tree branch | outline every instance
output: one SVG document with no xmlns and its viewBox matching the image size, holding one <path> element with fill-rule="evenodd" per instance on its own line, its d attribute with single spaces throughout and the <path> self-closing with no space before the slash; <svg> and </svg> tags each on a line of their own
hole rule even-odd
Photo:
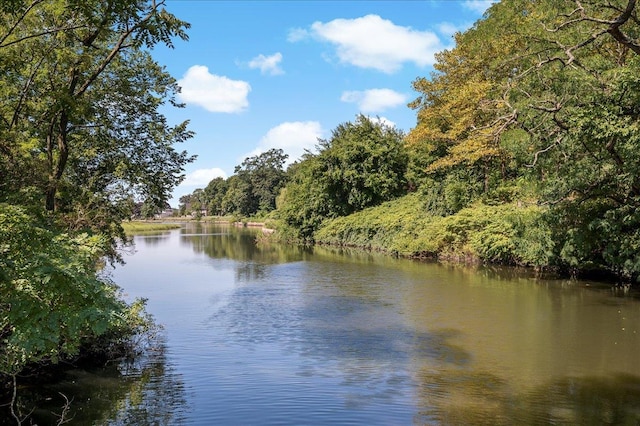
<svg viewBox="0 0 640 426">
<path fill-rule="evenodd" d="M 79 97 L 83 95 L 104 70 L 120 52 L 131 45 L 125 44 L 125 43 L 132 34 L 144 24 L 150 20 L 157 11 L 158 5 L 154 0 L 151 9 L 148 14 L 141 19 L 141 20 L 131 27 L 127 26 L 124 32 L 121 33 L 120 36 L 112 49 L 109 53 L 93 72 L 79 88 L 75 95 Z"/>
<path fill-rule="evenodd" d="M 583 22 L 590 22 L 605 26 L 605 27 L 593 33 L 590 37 L 578 44 L 565 49 L 565 53 L 569 58 L 568 63 L 572 63 L 575 59 L 573 52 L 591 43 L 607 32 L 617 41 L 627 47 L 635 53 L 640 55 L 640 44 L 622 32 L 621 27 L 630 20 L 637 23 L 637 19 L 633 14 L 636 7 L 637 0 L 628 0 L 626 7 L 622 10 L 617 8 L 610 7 L 620 13 L 615 19 L 602 19 L 588 15 L 580 0 L 575 0 L 577 8 L 567 15 L 563 15 L 569 18 L 579 13 L 578 18 L 568 20 L 557 27 L 551 29 L 542 24 L 544 29 L 549 32 L 555 33 L 569 26 Z M 556 57 L 551 60 L 559 59 Z"/>
<path fill-rule="evenodd" d="M 5 48 L 12 45 L 34 38 L 40 37 L 45 35 L 54 34 L 60 32 L 78 29 L 86 27 L 86 25 L 75 25 L 73 26 L 57 28 L 29 35 L 9 42 L 5 44 L 1 43 L 5 40 L 0 41 L 0 48 Z"/>
<path fill-rule="evenodd" d="M 45 0 L 34 0 L 31 5 L 29 5 L 25 11 L 8 31 L 0 40 L 0 48 L 6 46 L 3 46 L 4 41 L 13 33 L 18 26 L 25 18 L 33 8 L 44 1 Z"/>
<path fill-rule="evenodd" d="M 558 137 L 552 144 L 545 148 L 536 152 L 534 155 L 534 159 L 532 163 L 530 164 L 525 165 L 526 167 L 533 168 L 537 163 L 539 156 L 540 155 L 549 151 L 559 144 L 562 140 L 564 136 L 558 136 Z"/>
</svg>

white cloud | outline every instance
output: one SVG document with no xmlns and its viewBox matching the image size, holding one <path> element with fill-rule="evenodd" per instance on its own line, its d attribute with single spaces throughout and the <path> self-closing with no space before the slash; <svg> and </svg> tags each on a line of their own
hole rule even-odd
<svg viewBox="0 0 640 426">
<path fill-rule="evenodd" d="M 383 19 L 377 15 L 369 15 L 354 19 L 337 19 L 326 23 L 316 22 L 312 24 L 308 33 L 316 39 L 328 42 L 336 46 L 338 58 L 340 62 L 363 68 L 372 68 L 387 73 L 392 73 L 400 69 L 405 62 L 411 62 L 423 67 L 434 63 L 434 54 L 443 48 L 442 44 L 434 32 L 426 31 L 420 31 L 407 27 L 399 26 L 388 20 Z M 302 30 L 295 30 L 289 33 L 289 41 L 295 41 L 302 39 L 306 33 Z"/>
<path fill-rule="evenodd" d="M 248 64 L 250 68 L 255 69 L 260 69 L 261 73 L 264 74 L 277 75 L 284 74 L 284 71 L 280 68 L 279 64 L 282 60 L 282 55 L 279 51 L 273 55 L 267 56 L 261 54 L 251 60 Z"/>
<path fill-rule="evenodd" d="M 456 33 L 465 29 L 469 27 L 468 26 L 462 27 L 460 27 L 448 22 L 441 22 L 437 27 L 438 31 L 442 34 L 446 36 L 452 36 Z"/>
<path fill-rule="evenodd" d="M 294 28 L 289 31 L 289 33 L 287 37 L 287 41 L 291 42 L 295 42 L 300 41 L 309 37 L 310 35 L 308 31 L 304 29 L 300 28 Z"/>
<path fill-rule="evenodd" d="M 210 73 L 206 66 L 198 65 L 194 65 L 188 69 L 183 78 L 177 81 L 182 90 L 179 96 L 180 100 L 188 104 L 194 104 L 202 107 L 211 112 L 236 113 L 245 110 L 248 106 L 248 101 L 247 97 L 252 87 L 246 81 L 232 80 L 224 76 L 220 76 Z"/>
<path fill-rule="evenodd" d="M 248 157 L 255 156 L 267 151 L 272 148 L 281 149 L 289 156 L 286 163 L 287 165 L 296 161 L 304 154 L 305 150 L 313 151 L 318 142 L 318 139 L 322 137 L 323 131 L 319 122 L 313 121 L 307 121 L 305 122 L 284 122 L 275 127 L 271 128 L 261 139 L 257 148 L 250 153 L 244 156 L 243 160 Z"/>
<path fill-rule="evenodd" d="M 466 0 L 463 4 L 464 7 L 480 14 L 483 14 L 492 4 L 497 2 L 499 0 Z"/>
<path fill-rule="evenodd" d="M 217 177 L 227 178 L 226 173 L 222 169 L 218 168 L 213 168 L 209 169 L 199 169 L 194 171 L 187 174 L 184 181 L 182 182 L 180 186 L 193 187 L 203 187 L 207 185 L 212 180 Z"/>
<path fill-rule="evenodd" d="M 407 96 L 390 89 L 369 89 L 371 90 L 359 91 L 347 91 L 342 93 L 341 101 L 357 103 L 361 112 L 370 113 L 380 112 L 390 108 L 393 108 L 406 103 Z"/>
</svg>

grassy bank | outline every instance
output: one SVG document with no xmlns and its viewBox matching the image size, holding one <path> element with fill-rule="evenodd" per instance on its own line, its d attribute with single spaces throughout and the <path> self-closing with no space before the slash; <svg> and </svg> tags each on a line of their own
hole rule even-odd
<svg viewBox="0 0 640 426">
<path fill-rule="evenodd" d="M 127 234 L 140 233 L 147 232 L 168 230 L 180 228 L 182 226 L 178 223 L 165 223 L 157 222 L 135 221 L 131 221 L 127 222 L 123 222 L 122 225 L 123 228 Z"/>
<path fill-rule="evenodd" d="M 411 194 L 399 199 L 348 216 L 326 221 L 314 235 L 316 243 L 364 248 L 409 257 L 425 257 L 461 261 L 473 261 L 544 267 L 549 265 L 552 259 L 553 243 L 550 230 L 543 220 L 545 209 L 535 206 L 522 207 L 514 203 L 493 206 L 477 203 L 452 215 L 443 217 L 429 213 L 419 194 Z"/>
</svg>

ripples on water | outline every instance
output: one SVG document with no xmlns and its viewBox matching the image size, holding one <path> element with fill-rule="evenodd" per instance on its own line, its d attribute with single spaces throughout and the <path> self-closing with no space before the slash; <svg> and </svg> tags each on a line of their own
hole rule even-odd
<svg viewBox="0 0 640 426">
<path fill-rule="evenodd" d="M 640 351 L 640 305 L 633 298 L 621 298 L 574 283 L 543 282 L 517 276 L 507 279 L 477 271 L 396 260 L 367 254 L 337 254 L 321 249 L 312 250 L 254 245 L 252 234 L 242 230 L 189 225 L 187 229 L 163 234 L 162 238 L 143 237 L 136 239 L 137 251 L 126 266 L 115 271 L 114 278 L 133 297 L 149 297 L 149 309 L 165 327 L 164 338 L 148 356 L 136 362 L 90 372 L 73 370 L 65 381 L 33 392 L 33 400 L 52 398 L 34 413 L 46 423 L 60 403 L 57 391 L 73 396 L 74 424 L 180 425 L 351 424 L 357 425 L 460 424 L 636 424 L 640 422 L 640 367 L 637 362 Z"/>
</svg>

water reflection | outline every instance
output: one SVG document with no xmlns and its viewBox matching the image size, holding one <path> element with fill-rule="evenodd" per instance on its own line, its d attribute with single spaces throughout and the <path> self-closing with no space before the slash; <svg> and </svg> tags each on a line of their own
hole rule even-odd
<svg viewBox="0 0 640 426">
<path fill-rule="evenodd" d="M 264 278 L 267 265 L 299 261 L 303 260 L 314 252 L 311 248 L 295 246 L 263 243 L 257 245 L 256 238 L 262 229 L 257 228 L 242 228 L 234 226 L 224 225 L 215 226 L 199 223 L 189 223 L 180 230 L 181 242 L 184 246 L 192 248 L 195 253 L 203 253 L 214 259 L 232 259 L 236 261 L 236 280 L 240 282 L 248 282 Z"/>
<path fill-rule="evenodd" d="M 600 424 L 608 419 L 640 419 L 640 400 L 633 397 L 610 400 L 617 385 L 633 389 L 640 371 L 634 360 L 640 346 L 635 326 L 640 318 L 637 301 L 617 297 L 594 283 L 545 279 L 504 268 L 469 267 L 465 268 L 408 262 L 356 251 L 316 247 L 306 261 L 269 267 L 241 282 L 250 283 L 235 290 L 225 307 L 209 318 L 237 342 L 260 344 L 279 342 L 306 360 L 300 362 L 299 374 L 306 377 L 342 377 L 342 385 L 361 389 L 350 396 L 349 401 L 371 401 L 382 395 L 398 395 L 414 388 L 420 407 L 415 417 L 417 423 L 471 424 L 512 424 L 517 421 L 529 424 L 559 422 Z M 589 416 L 580 400 L 580 393 L 598 399 L 597 409 Z M 609 381 L 616 371 L 631 371 L 618 381 Z M 614 404 L 617 408 L 610 414 L 602 407 Z M 317 366 L 332 364 L 331 372 Z"/>
<path fill-rule="evenodd" d="M 164 342 L 160 341 L 146 355 L 133 362 L 124 362 L 110 365 L 97 369 L 72 369 L 65 372 L 63 377 L 55 382 L 40 386 L 21 387 L 18 396 L 18 404 L 23 414 L 31 413 L 23 424 L 58 425 L 66 397 L 69 401 L 69 411 L 65 416 L 65 424 L 78 425 L 98 424 L 103 425 L 177 425 L 184 422 L 187 412 L 184 384 L 181 378 L 167 361 Z M 16 424 L 7 413 L 0 411 L 0 424 Z"/>
<path fill-rule="evenodd" d="M 170 237 L 170 232 L 166 231 L 159 231 L 155 232 L 147 232 L 143 234 L 136 235 L 135 240 L 138 246 L 142 245 L 147 246 L 157 246 L 161 244 L 166 243 Z"/>
<path fill-rule="evenodd" d="M 521 393 L 519 389 L 513 388 L 508 381 L 492 374 L 456 370 L 435 374 L 423 370 L 421 376 L 422 386 L 420 390 L 420 397 L 426 409 L 421 412 L 420 417 L 424 423 L 490 425 L 533 424 L 617 425 L 628 424 L 637 424 L 640 419 L 640 379 L 635 376 L 621 374 L 604 377 L 591 376 L 583 377 L 563 377 L 541 385 L 528 392 Z"/>
<path fill-rule="evenodd" d="M 143 373 L 124 376 L 116 397 L 103 397 L 105 407 L 97 405 L 97 417 L 85 416 L 101 424 L 401 424 L 632 424 L 640 422 L 640 303 L 634 298 L 619 296 L 586 282 L 549 280 L 504 269 L 477 266 L 466 268 L 410 261 L 357 251 L 322 247 L 306 248 L 255 244 L 256 230 L 191 223 L 154 245 L 137 238 L 138 252 L 113 277 L 133 296 L 149 297 L 150 310 L 166 326 L 168 338 L 159 368 L 151 368 L 146 380 Z"/>
</svg>

